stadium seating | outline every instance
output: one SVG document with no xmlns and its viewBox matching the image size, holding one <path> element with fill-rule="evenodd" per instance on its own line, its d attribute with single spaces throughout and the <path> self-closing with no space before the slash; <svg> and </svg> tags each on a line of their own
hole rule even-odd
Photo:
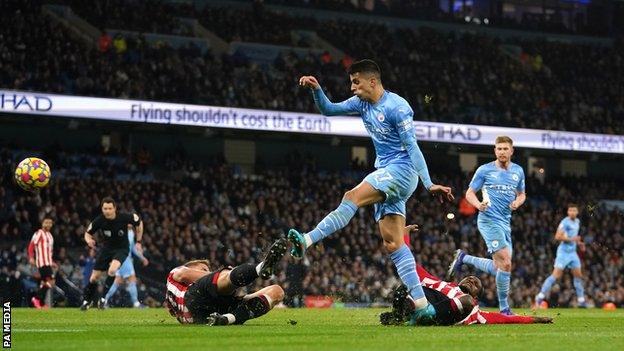
<svg viewBox="0 0 624 351">
<path fill-rule="evenodd" d="M 30 271 L 25 254 L 26 242 L 39 224 L 39 219 L 45 212 L 56 218 L 54 233 L 61 271 L 78 286 L 82 285 L 83 277 L 78 258 L 88 255 L 82 237 L 89 220 L 98 213 L 98 202 L 104 195 L 115 194 L 121 210 L 138 210 L 145 221 L 144 247 L 153 266 L 148 270 L 137 269 L 144 288 L 143 297 L 152 305 L 160 302 L 165 272 L 191 258 L 208 257 L 215 267 L 258 259 L 264 247 L 291 227 L 310 230 L 322 216 L 334 207 L 340 195 L 363 177 L 360 170 L 332 172 L 315 169 L 313 158 L 301 163 L 301 157 L 293 157 L 283 168 L 259 171 L 252 175 L 243 175 L 233 166 L 216 159 L 196 164 L 178 155 L 156 163 L 165 165 L 141 170 L 134 155 L 108 155 L 60 152 L 45 156 L 56 173 L 55 183 L 36 197 L 22 192 L 12 184 L 10 168 L 25 151 L 3 148 L 0 152 L 0 222 L 0 241 L 20 243 L 0 254 L 0 266 L 5 276 L 14 276 L 15 271 L 21 271 L 21 280 L 27 280 Z M 583 267 L 587 274 L 586 291 L 590 302 L 599 305 L 610 300 L 619 306 L 624 305 L 624 260 L 620 248 L 624 247 L 624 221 L 618 212 L 598 205 L 598 199 L 624 198 L 621 181 L 569 178 L 550 178 L 543 184 L 533 177 L 528 180 L 529 200 L 513 220 L 514 262 L 512 305 L 529 307 L 543 279 L 551 272 L 556 246 L 552 235 L 569 201 L 582 201 L 582 233 L 588 249 L 583 255 Z M 276 281 L 283 282 L 293 305 L 299 305 L 301 295 L 328 295 L 345 302 L 368 303 L 383 302 L 398 281 L 382 247 L 370 208 L 361 210 L 345 229 L 325 240 L 323 245 L 309 251 L 309 261 L 285 260 Z M 459 215 L 451 222 L 444 219 L 447 212 L 458 213 L 456 202 L 450 208 L 439 204 L 421 188 L 408 204 L 408 222 L 420 224 L 420 230 L 411 240 L 417 260 L 435 274 L 443 275 L 454 249 L 460 248 L 482 255 L 486 250 L 476 230 L 476 218 Z M 553 295 L 549 305 L 568 306 L 574 293 L 570 277 L 566 275 Z M 433 178 L 452 185 L 458 194 L 466 188 L 469 175 L 446 176 L 433 174 Z M 481 300 L 484 305 L 497 305 L 494 277 L 482 276 L 486 291 Z M 158 170 L 161 180 L 137 176 Z M 133 180 L 111 179 L 110 174 L 129 174 Z"/>
<path fill-rule="evenodd" d="M 487 36 L 455 33 L 448 34 L 424 27 L 417 30 L 392 28 L 386 25 L 344 21 L 303 19 L 280 12 L 257 14 L 251 9 L 223 9 L 207 7 L 203 11 L 162 7 L 153 16 L 141 18 L 139 22 L 125 19 L 126 13 L 113 7 L 126 2 L 112 2 L 106 16 L 82 8 L 77 2 L 68 1 L 96 25 L 117 24 L 127 30 L 176 32 L 172 28 L 178 19 L 166 11 L 179 11 L 180 16 L 193 15 L 227 41 L 236 40 L 306 47 L 306 42 L 293 42 L 290 29 L 310 29 L 353 58 L 373 57 L 381 64 L 387 88 L 405 96 L 412 104 L 417 119 L 464 123 L 621 134 L 624 129 L 624 107 L 621 72 L 624 59 L 619 42 L 612 47 L 515 40 L 508 43 Z M 0 29 L 6 39 L 0 47 L 7 66 L 0 82 L 5 88 L 85 95 L 105 96 L 311 112 L 316 111 L 307 93 L 296 86 L 297 76 L 304 74 L 316 74 L 332 99 L 342 99 L 349 96 L 343 63 L 311 54 L 303 57 L 293 54 L 281 54 L 270 67 L 259 65 L 239 53 L 203 54 L 193 45 L 175 49 L 163 42 L 152 45 L 140 38 L 120 38 L 125 44 L 102 53 L 74 38 L 69 31 L 42 14 L 37 1 L 8 3 L 1 15 L 10 25 Z M 271 17 L 277 17 L 287 27 L 281 31 L 271 30 Z M 223 22 L 229 19 L 242 23 L 236 30 L 224 30 Z M 424 95 L 434 96 L 431 104 L 424 103 Z M 511 45 L 516 55 L 502 49 Z M 165 15 L 170 20 L 161 20 L 159 14 Z"/>
</svg>

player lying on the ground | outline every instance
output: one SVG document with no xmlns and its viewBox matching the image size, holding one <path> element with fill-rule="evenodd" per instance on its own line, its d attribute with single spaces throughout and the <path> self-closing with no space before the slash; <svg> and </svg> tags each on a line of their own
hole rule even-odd
<svg viewBox="0 0 624 351">
<path fill-rule="evenodd" d="M 533 323 L 551 323 L 553 319 L 548 317 L 510 316 L 499 313 L 481 311 L 478 305 L 477 298 L 483 289 L 481 281 L 475 276 L 468 276 L 457 284 L 453 282 L 445 282 L 427 271 L 419 264 L 416 269 L 422 285 L 426 298 L 436 310 L 435 323 L 439 325 L 468 324 L 478 324 Z M 380 315 L 380 322 L 384 325 L 403 325 L 407 320 L 412 325 L 419 325 L 418 321 L 409 320 L 414 307 L 411 297 L 407 293 L 407 288 L 402 285 L 395 290 L 393 300 L 393 308 L 391 312 L 385 312 Z M 410 232 L 418 232 L 418 226 L 413 224 L 405 227 L 403 240 L 409 247 L 410 239 Z"/>
<path fill-rule="evenodd" d="M 510 315 L 494 312 L 481 311 L 476 300 L 483 288 L 480 280 L 475 276 L 468 276 L 457 284 L 453 282 L 446 282 L 431 274 L 419 265 L 417 269 L 426 297 L 436 310 L 436 325 L 448 325 L 461 324 L 465 325 L 476 324 L 520 324 L 543 323 L 552 323 L 553 319 L 549 317 Z M 393 308 L 391 312 L 385 312 L 380 315 L 380 322 L 384 325 L 401 325 L 410 320 L 410 316 L 413 310 L 413 305 L 404 285 L 402 285 L 394 291 Z"/>
<path fill-rule="evenodd" d="M 187 324 L 192 323 L 197 324 L 218 325 L 242 324 L 248 320 L 262 316 L 283 300 L 285 291 L 278 285 L 271 285 L 253 293 L 242 296 L 237 295 L 237 290 L 254 282 L 257 278 L 268 279 L 273 275 L 276 266 L 284 255 L 287 248 L 287 241 L 279 238 L 269 249 L 263 261 L 257 265 L 247 264 L 211 271 L 208 260 L 199 260 L 191 261 L 182 266 L 175 268 L 168 274 L 166 298 L 164 303 L 172 316 L 177 318 L 180 323 Z"/>
</svg>

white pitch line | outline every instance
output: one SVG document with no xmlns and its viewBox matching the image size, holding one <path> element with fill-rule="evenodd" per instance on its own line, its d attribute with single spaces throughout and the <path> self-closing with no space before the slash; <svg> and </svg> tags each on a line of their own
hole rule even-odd
<svg viewBox="0 0 624 351">
<path fill-rule="evenodd" d="M 12 331 L 17 332 L 48 332 L 52 333 L 57 332 L 86 332 L 86 329 L 12 329 Z"/>
</svg>

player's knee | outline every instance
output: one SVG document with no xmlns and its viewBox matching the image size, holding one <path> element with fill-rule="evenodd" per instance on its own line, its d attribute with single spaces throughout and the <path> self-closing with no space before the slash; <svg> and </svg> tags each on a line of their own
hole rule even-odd
<svg viewBox="0 0 624 351">
<path fill-rule="evenodd" d="M 89 280 L 91 283 L 95 282 L 99 279 L 101 271 L 97 271 L 93 270 Z"/>
<path fill-rule="evenodd" d="M 391 253 L 399 249 L 399 247 L 403 244 L 401 243 L 396 243 L 392 241 L 384 241 L 383 244 L 388 253 Z"/>
<path fill-rule="evenodd" d="M 285 296 L 285 293 L 282 287 L 278 285 L 272 285 L 271 288 L 271 298 L 277 303 L 282 302 Z"/>
<path fill-rule="evenodd" d="M 350 190 L 346 192 L 345 193 L 343 196 L 343 200 L 347 200 L 351 202 L 355 203 L 356 198 L 354 190 Z"/>
<path fill-rule="evenodd" d="M 512 268 L 511 260 L 503 260 L 500 265 L 499 269 L 506 272 L 511 272 Z"/>
</svg>

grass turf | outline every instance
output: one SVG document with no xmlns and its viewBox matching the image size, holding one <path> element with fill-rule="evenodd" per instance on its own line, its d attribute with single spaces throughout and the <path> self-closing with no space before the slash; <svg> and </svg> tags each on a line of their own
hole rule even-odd
<svg viewBox="0 0 624 351">
<path fill-rule="evenodd" d="M 400 350 L 413 349 L 462 350 L 472 349 L 485 350 L 624 350 L 624 311 L 553 309 L 539 312 L 543 315 L 555 317 L 555 325 L 495 325 L 436 327 L 386 327 L 378 324 L 379 309 L 278 309 L 261 318 L 249 321 L 243 326 L 216 327 L 179 325 L 164 309 L 126 309 L 90 310 L 84 313 L 77 309 L 64 309 L 40 310 L 17 308 L 12 310 L 12 347 L 17 350 L 185 350 L 316 350 Z M 529 315 L 530 311 L 516 310 Z"/>
</svg>

